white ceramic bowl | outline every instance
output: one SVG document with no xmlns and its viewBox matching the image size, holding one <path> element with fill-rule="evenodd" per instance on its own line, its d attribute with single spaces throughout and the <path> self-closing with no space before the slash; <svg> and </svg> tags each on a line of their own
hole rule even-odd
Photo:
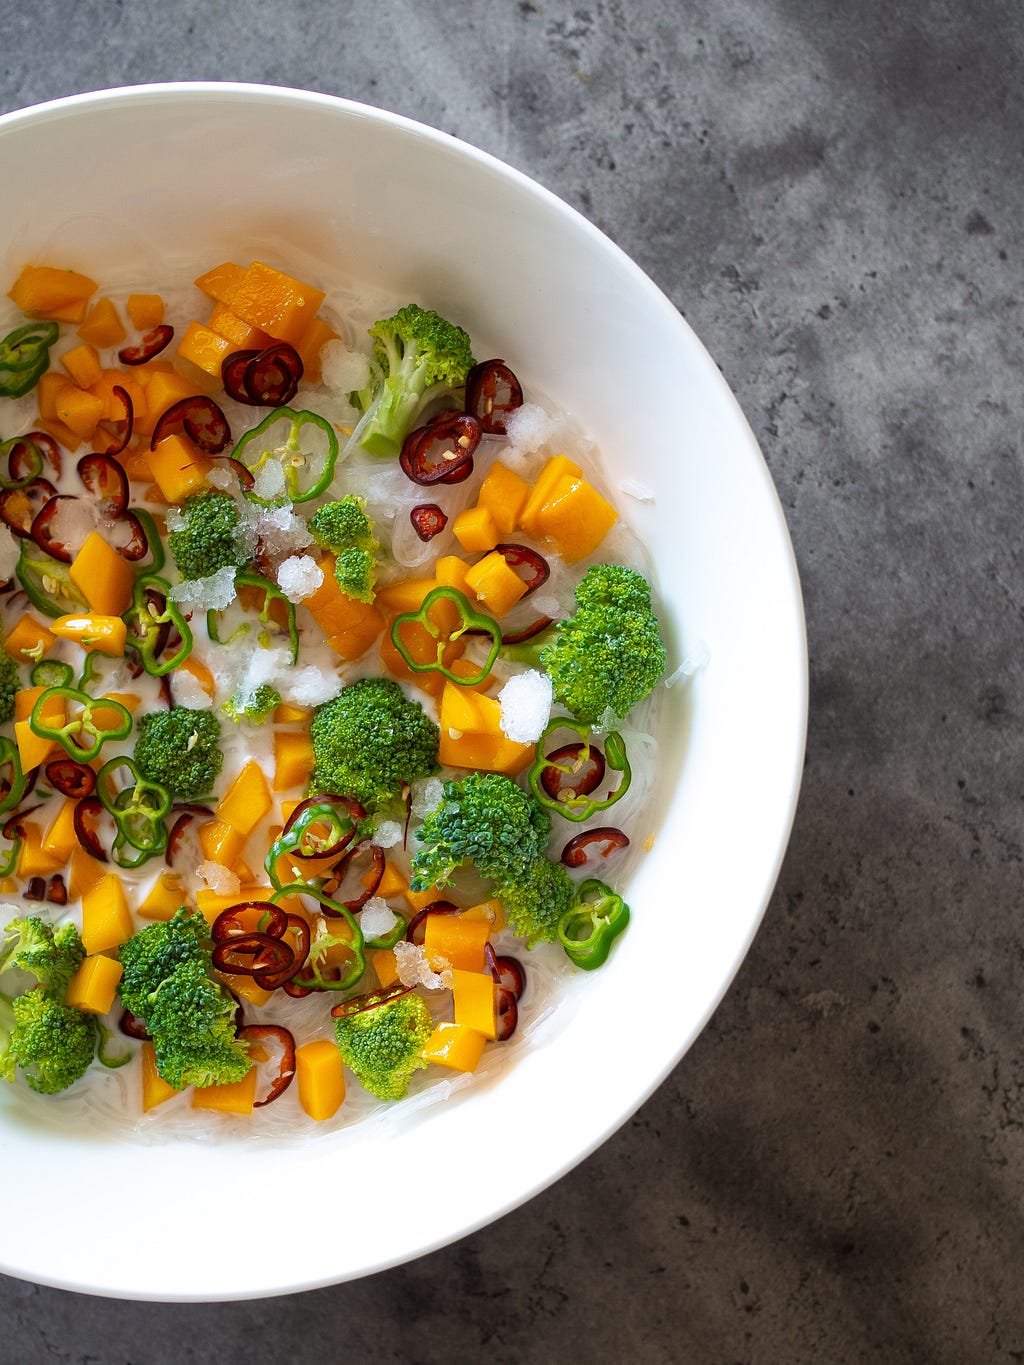
<svg viewBox="0 0 1024 1365">
<path fill-rule="evenodd" d="M 491 1083 L 470 1088 L 387 1129 L 354 1126 L 306 1147 L 271 1151 L 259 1143 L 153 1145 L 1 1120 L 0 1161 L 6 1174 L 0 1270 L 36 1281 L 100 1294 L 170 1300 L 245 1298 L 342 1281 L 415 1257 L 478 1228 L 551 1184 L 610 1135 L 662 1081 L 704 1025 L 742 960 L 771 893 L 790 829 L 801 772 L 806 720 L 806 653 L 798 579 L 781 509 L 752 434 L 714 364 L 672 305 L 628 258 L 582 217 L 528 178 L 448 136 L 380 111 L 316 94 L 256 86 L 179 84 L 118 90 L 65 99 L 0 118 L 0 182 L 4 187 L 0 277 L 10 281 L 27 260 L 60 260 L 100 278 L 137 262 L 139 281 L 160 280 L 175 259 L 253 259 L 270 243 L 346 267 L 357 279 L 428 300 L 533 378 L 598 441 L 612 479 L 630 476 L 657 491 L 654 503 L 635 503 L 631 519 L 653 555 L 675 661 L 706 646 L 709 661 L 688 687 L 670 691 L 657 844 L 627 890 L 635 918 L 606 969 L 571 980 L 564 1027 L 548 1032 Z M 452 1178 L 422 1183 L 428 1152 Z M 622 1023 L 639 1001 L 645 1034 Z M 128 1229 L 142 1225 L 142 1250 Z M 60 1169 L 59 1183 L 37 1176 Z"/>
</svg>

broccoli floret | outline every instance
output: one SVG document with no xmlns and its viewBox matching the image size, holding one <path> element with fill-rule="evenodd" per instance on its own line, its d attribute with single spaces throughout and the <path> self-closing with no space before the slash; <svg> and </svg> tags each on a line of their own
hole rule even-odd
<svg viewBox="0 0 1024 1365">
<path fill-rule="evenodd" d="M 118 951 L 124 973 L 117 989 L 125 1008 L 143 1020 L 152 1039 L 158 1073 L 175 1089 L 235 1082 L 245 1077 L 251 1065 L 246 1044 L 236 1037 L 236 1003 L 212 975 L 212 955 L 208 940 L 209 928 L 203 917 L 181 908 L 170 921 L 153 923 L 133 936 Z"/>
<path fill-rule="evenodd" d="M 347 596 L 366 603 L 373 602 L 379 544 L 374 534 L 374 526 L 365 513 L 365 500 L 350 494 L 340 500 L 323 504 L 310 518 L 308 526 L 317 543 L 335 553 L 335 576 L 340 588 Z"/>
<path fill-rule="evenodd" d="M 577 612 L 558 626 L 553 640 L 543 640 L 538 659 L 552 681 L 555 699 L 580 721 L 591 725 L 603 721 L 610 715 L 620 720 L 654 688 L 665 671 L 666 653 L 646 578 L 635 571 L 618 565 L 598 565 L 590 568 L 576 590 Z"/>
<path fill-rule="evenodd" d="M 236 723 L 244 719 L 259 724 L 264 723 L 281 703 L 280 693 L 269 684 L 260 684 L 246 696 L 238 691 L 221 707 L 225 714 Z"/>
<path fill-rule="evenodd" d="M 14 697 L 20 686 L 18 667 L 17 661 L 5 650 L 0 647 L 0 725 L 12 719 L 15 707 Z"/>
<path fill-rule="evenodd" d="M 353 797 L 362 804 L 372 807 L 400 794 L 403 785 L 430 774 L 436 768 L 439 737 L 438 728 L 417 702 L 409 700 L 396 682 L 382 678 L 367 678 L 343 688 L 334 698 L 316 708 L 310 725 L 315 764 L 309 789 Z"/>
<path fill-rule="evenodd" d="M 97 1026 L 95 1017 L 63 1002 L 63 992 L 35 987 L 18 996 L 9 1004 L 3 1002 L 9 1032 L 0 1057 L 0 1075 L 13 1082 L 17 1070 L 23 1071 L 30 1087 L 41 1094 L 54 1094 L 69 1087 L 85 1073 L 94 1058 L 97 1044 Z"/>
<path fill-rule="evenodd" d="M 425 1001 L 413 992 L 389 1002 L 336 1021 L 335 1034 L 342 1058 L 364 1089 L 380 1100 L 397 1100 L 404 1096 L 414 1072 L 427 1064 L 421 1053 L 433 1030 L 433 1020 Z"/>
<path fill-rule="evenodd" d="M 69 922 L 55 928 L 35 916 L 10 921 L 4 931 L 4 941 L 0 953 L 0 972 L 17 970 L 32 976 L 36 984 L 12 998 L 0 996 L 0 1074 L 13 1082 L 17 1070 L 24 1071 L 30 1087 L 46 1095 L 59 1092 L 81 1077 L 94 1058 L 97 1042 L 96 1019 L 64 1002 L 67 985 L 86 953 L 75 925 Z"/>
<path fill-rule="evenodd" d="M 220 723 L 212 713 L 175 705 L 170 710 L 150 712 L 139 719 L 134 759 L 143 777 L 164 787 L 178 800 L 190 801 L 211 793 L 223 763 L 223 755 L 220 746 Z"/>
<path fill-rule="evenodd" d="M 461 390 L 474 363 L 469 335 L 462 328 L 447 321 L 436 313 L 410 303 L 391 317 L 379 320 L 368 330 L 375 340 L 374 357 L 378 371 L 368 387 L 353 398 L 365 412 L 376 404 L 358 441 L 371 455 L 397 456 L 420 411 L 431 399 Z"/>
<path fill-rule="evenodd" d="M 38 984 L 62 995 L 86 953 L 76 926 L 68 921 L 55 928 L 35 915 L 10 921 L 4 931 L 4 939 L 0 952 L 0 972 L 16 969 L 30 974 Z"/>
<path fill-rule="evenodd" d="M 169 532 L 167 542 L 182 579 L 188 581 L 209 577 L 227 566 L 242 568 L 250 562 L 251 556 L 247 553 L 240 530 L 240 512 L 234 498 L 225 492 L 209 491 L 187 497 L 181 510 L 186 524 L 180 529 Z"/>
<path fill-rule="evenodd" d="M 413 858 L 414 890 L 450 885 L 457 869 L 469 862 L 484 876 L 500 882 L 521 880 L 547 845 L 551 828 L 551 815 L 537 800 L 508 777 L 499 773 L 472 773 L 460 780 L 444 782 L 440 804 L 422 822 L 416 837 L 424 845 Z"/>
<path fill-rule="evenodd" d="M 469 863 L 482 875 L 494 881 L 512 928 L 529 943 L 554 940 L 559 919 L 573 902 L 573 887 L 565 868 L 544 856 L 551 828 L 549 812 L 532 796 L 505 775 L 472 773 L 462 780 L 445 782 L 441 802 L 421 824 L 416 836 L 424 846 L 413 855 L 411 889 L 419 891 L 450 885 L 456 869 Z"/>
</svg>

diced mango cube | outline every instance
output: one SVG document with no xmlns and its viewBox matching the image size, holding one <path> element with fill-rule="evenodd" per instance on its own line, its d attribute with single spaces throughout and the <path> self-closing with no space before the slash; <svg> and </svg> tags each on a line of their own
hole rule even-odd
<svg viewBox="0 0 1024 1365">
<path fill-rule="evenodd" d="M 346 1089 L 343 1064 L 339 1050 L 334 1041 L 327 1037 L 309 1042 L 297 1048 L 295 1054 L 296 1082 L 301 1106 L 312 1119 L 320 1121 L 332 1118 L 345 1099 Z"/>
<path fill-rule="evenodd" d="M 205 1109 L 239 1115 L 251 1115 L 254 1105 L 258 1075 L 256 1066 L 253 1066 L 243 1079 L 237 1082 L 198 1088 L 193 1090 L 192 1103 L 194 1108 Z"/>
<path fill-rule="evenodd" d="M 141 1053 L 142 1083 L 142 1111 L 147 1112 L 176 1095 L 181 1093 L 169 1084 L 161 1077 L 157 1068 L 154 1048 L 151 1042 L 147 1041 L 142 1044 Z"/>
<path fill-rule="evenodd" d="M 471 553 L 488 552 L 492 550 L 501 538 L 490 511 L 486 507 L 475 506 L 466 509 L 458 514 L 452 526 L 453 533 L 464 550 Z"/>
<path fill-rule="evenodd" d="M 247 836 L 272 808 L 273 800 L 266 776 L 261 766 L 254 760 L 249 760 L 237 775 L 216 807 L 216 818 Z"/>
<path fill-rule="evenodd" d="M 424 951 L 431 966 L 438 971 L 443 959 L 449 966 L 473 973 L 482 972 L 485 958 L 484 950 L 490 934 L 490 924 L 484 917 L 468 919 L 456 914 L 431 914 L 426 919 L 424 931 Z"/>
<path fill-rule="evenodd" d="M 573 563 L 594 552 L 619 517 L 612 505 L 585 479 L 566 474 L 559 479 L 536 513 L 535 535 L 554 541 L 559 553 L 566 562 Z"/>
<path fill-rule="evenodd" d="M 488 554 L 469 569 L 465 578 L 466 587 L 487 610 L 492 615 L 499 618 L 507 614 L 526 592 L 528 585 L 514 570 L 499 551 L 495 550 Z"/>
<path fill-rule="evenodd" d="M 51 631 L 27 613 L 20 617 L 17 623 L 5 638 L 5 649 L 13 657 L 20 661 L 38 659 L 47 654 L 56 642 L 56 638 Z"/>
<path fill-rule="evenodd" d="M 421 1053 L 427 1061 L 460 1071 L 473 1071 L 478 1064 L 487 1041 L 484 1035 L 462 1024 L 451 1022 L 441 1022 L 436 1026 Z"/>
<path fill-rule="evenodd" d="M 477 498 L 477 503 L 489 511 L 496 527 L 501 535 L 509 535 L 517 528 L 520 516 L 530 494 L 530 484 L 499 461 L 494 464 L 482 483 Z"/>
<path fill-rule="evenodd" d="M 83 894 L 82 901 L 82 940 L 88 954 L 102 953 L 118 946 L 127 940 L 133 932 L 133 921 L 120 877 L 115 873 L 108 873 Z"/>
<path fill-rule="evenodd" d="M 313 770 L 314 758 L 312 742 L 308 732 L 276 731 L 273 739 L 275 766 L 273 788 L 274 792 L 283 792 L 305 784 Z"/>
<path fill-rule="evenodd" d="M 189 494 L 197 492 L 205 486 L 212 463 L 188 437 L 180 433 L 172 433 L 159 442 L 148 454 L 147 459 L 153 477 L 168 502 L 181 504 Z"/>
<path fill-rule="evenodd" d="M 497 1036 L 496 984 L 492 976 L 484 972 L 454 968 L 452 972 L 452 982 L 455 1022 L 466 1026 L 492 1040 Z"/>
<path fill-rule="evenodd" d="M 69 575 L 73 583 L 83 594 L 93 610 L 107 616 L 120 616 L 126 611 L 131 602 L 135 576 L 131 566 L 98 532 L 94 531 L 89 534 L 69 567 Z"/>
<path fill-rule="evenodd" d="M 103 954 L 95 954 L 85 957 L 68 984 L 65 997 L 66 1003 L 87 1012 L 102 1015 L 109 1013 L 113 1006 L 117 985 L 124 971 L 119 961 Z"/>
</svg>

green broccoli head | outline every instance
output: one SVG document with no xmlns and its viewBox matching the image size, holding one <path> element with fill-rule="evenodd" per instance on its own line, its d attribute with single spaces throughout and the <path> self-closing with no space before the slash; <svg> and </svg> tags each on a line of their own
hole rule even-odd
<svg viewBox="0 0 1024 1365">
<path fill-rule="evenodd" d="M 20 686 L 18 663 L 6 650 L 0 648 L 0 724 L 10 721 L 14 715 L 15 705 L 14 697 Z"/>
<path fill-rule="evenodd" d="M 376 549 L 378 543 L 374 534 L 374 523 L 367 517 L 365 500 L 350 493 L 340 500 L 324 503 L 309 517 L 308 528 L 318 544 L 335 553 L 347 548 Z"/>
<path fill-rule="evenodd" d="M 118 954 L 124 971 L 118 989 L 124 1007 L 143 1020 L 152 1039 L 157 1069 L 164 1080 L 177 1089 L 235 1082 L 243 1078 L 252 1065 L 246 1044 L 235 1036 L 236 1003 L 213 976 L 208 924 L 202 916 L 181 908 L 171 920 L 147 926 L 122 945 Z"/>
<path fill-rule="evenodd" d="M 411 992 L 386 1003 L 335 1021 L 335 1035 L 342 1058 L 364 1089 L 380 1100 L 397 1100 L 404 1096 L 415 1071 L 427 1065 L 421 1053 L 433 1030 L 433 1021 L 428 1007 L 421 997 Z"/>
<path fill-rule="evenodd" d="M 234 498 L 225 492 L 211 490 L 189 496 L 181 509 L 185 524 L 181 529 L 169 531 L 167 542 L 182 579 L 188 581 L 208 577 L 229 566 L 239 568 L 246 567 L 252 558 L 246 551 L 240 529 L 240 512 Z"/>
<path fill-rule="evenodd" d="M 501 901 L 510 927 L 531 946 L 540 941 L 554 941 L 557 936 L 558 922 L 573 905 L 575 892 L 573 883 L 563 865 L 540 855 L 531 865 L 524 875 L 516 881 L 507 881 L 497 887 L 498 897 Z"/>
<path fill-rule="evenodd" d="M 55 1094 L 69 1087 L 85 1073 L 95 1056 L 98 1037 L 97 1023 L 93 1016 L 64 1003 L 63 993 L 39 987 L 31 989 L 15 998 L 10 1007 L 12 1025 L 5 1047 L 0 1055 L 0 1074 L 13 1081 L 18 1070 L 22 1071 L 30 1087 L 41 1094 Z"/>
<path fill-rule="evenodd" d="M 358 440 L 371 455 L 396 456 L 423 406 L 432 398 L 461 389 L 474 362 L 470 338 L 462 328 L 447 321 L 434 312 L 410 303 L 391 317 L 378 320 L 369 331 L 375 342 L 374 356 L 382 378 L 369 395 L 363 395 L 362 403 L 367 406 L 367 397 L 378 404 Z"/>
<path fill-rule="evenodd" d="M 444 782 L 441 803 L 425 818 L 416 835 L 423 847 L 414 854 L 412 889 L 419 891 L 450 884 L 457 868 L 470 863 L 482 875 L 501 883 L 520 881 L 547 846 L 551 830 L 551 815 L 537 800 L 508 777 L 499 773 L 472 773 L 462 779 Z"/>
<path fill-rule="evenodd" d="M 397 683 L 387 678 L 368 678 L 345 687 L 332 699 L 316 708 L 310 725 L 315 765 L 309 789 L 353 797 L 363 805 L 374 806 L 400 794 L 403 785 L 430 774 L 436 768 L 439 737 L 438 728 L 417 702 L 409 700 Z"/>
<path fill-rule="evenodd" d="M 143 777 L 164 787 L 178 800 L 190 801 L 212 792 L 223 763 L 223 756 L 220 746 L 220 723 L 212 713 L 175 705 L 170 710 L 150 712 L 142 716 L 138 723 L 134 759 Z"/>
<path fill-rule="evenodd" d="M 0 972 L 15 969 L 28 973 L 40 985 L 62 995 L 86 953 L 77 928 L 72 922 L 66 922 L 55 928 L 35 915 L 11 920 L 5 927 L 3 944 L 0 948 Z"/>
<path fill-rule="evenodd" d="M 577 611 L 560 625 L 554 640 L 542 648 L 539 659 L 552 681 L 555 699 L 583 723 L 596 724 L 610 713 L 620 720 L 656 686 L 666 667 L 666 653 L 646 579 L 636 571 L 615 565 L 600 565 L 590 568 L 576 590 Z"/>
<path fill-rule="evenodd" d="M 281 703 L 280 693 L 269 684 L 264 683 L 258 686 L 245 696 L 237 691 L 221 708 L 227 716 L 237 723 L 243 720 L 261 724 L 267 720 Z"/>
</svg>

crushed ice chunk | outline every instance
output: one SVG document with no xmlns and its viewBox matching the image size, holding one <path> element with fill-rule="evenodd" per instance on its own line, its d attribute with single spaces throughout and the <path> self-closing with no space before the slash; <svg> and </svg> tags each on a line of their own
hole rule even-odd
<svg viewBox="0 0 1024 1365">
<path fill-rule="evenodd" d="M 411 987 L 421 985 L 431 990 L 443 989 L 451 985 L 451 970 L 448 966 L 439 973 L 435 972 L 430 965 L 423 946 L 401 940 L 394 947 L 396 961 L 399 979 L 403 985 Z"/>
<path fill-rule="evenodd" d="M 626 478 L 619 481 L 620 491 L 640 502 L 654 502 L 655 494 L 651 488 L 640 481 L 632 478 Z"/>
<path fill-rule="evenodd" d="M 401 842 L 403 834 L 403 826 L 397 821 L 384 820 L 379 823 L 373 833 L 371 840 L 373 844 L 385 849 L 394 847 Z"/>
<path fill-rule="evenodd" d="M 360 914 L 360 927 L 366 939 L 379 938 L 389 933 L 397 923 L 397 916 L 381 897 L 372 897 L 365 903 Z"/>
<path fill-rule="evenodd" d="M 236 598 L 235 583 L 236 568 L 229 564 L 211 576 L 195 580 L 187 580 L 172 587 L 170 595 L 172 601 L 189 603 L 201 610 L 223 610 Z"/>
<path fill-rule="evenodd" d="M 411 787 L 411 808 L 412 814 L 421 817 L 425 816 L 434 810 L 441 802 L 443 795 L 443 784 L 440 778 L 430 777 L 426 779 L 414 781 Z"/>
<path fill-rule="evenodd" d="M 330 340 L 321 349 L 321 371 L 323 384 L 334 393 L 346 395 L 367 386 L 370 375 L 370 362 L 365 354 L 351 350 L 341 340 Z"/>
<path fill-rule="evenodd" d="M 289 601 L 296 604 L 315 593 L 322 584 L 324 576 L 322 569 L 310 555 L 294 555 L 281 562 L 277 572 L 277 583 Z"/>
<path fill-rule="evenodd" d="M 312 665 L 292 670 L 279 680 L 278 688 L 283 698 L 294 706 L 316 707 L 333 698 L 338 693 L 339 683 L 337 675 Z"/>
<path fill-rule="evenodd" d="M 253 492 L 257 497 L 268 500 L 276 499 L 285 493 L 287 484 L 283 467 L 276 459 L 270 459 L 256 471 Z"/>
<path fill-rule="evenodd" d="M 539 739 L 550 718 L 553 699 L 553 687 L 550 677 L 537 670 L 528 670 L 510 677 L 498 694 L 501 728 L 506 737 L 518 743 L 529 744 Z"/>
<path fill-rule="evenodd" d="M 519 453 L 533 453 L 539 449 L 553 437 L 559 426 L 559 421 L 537 405 L 525 403 L 505 416 L 505 426 L 510 445 Z"/>
</svg>

